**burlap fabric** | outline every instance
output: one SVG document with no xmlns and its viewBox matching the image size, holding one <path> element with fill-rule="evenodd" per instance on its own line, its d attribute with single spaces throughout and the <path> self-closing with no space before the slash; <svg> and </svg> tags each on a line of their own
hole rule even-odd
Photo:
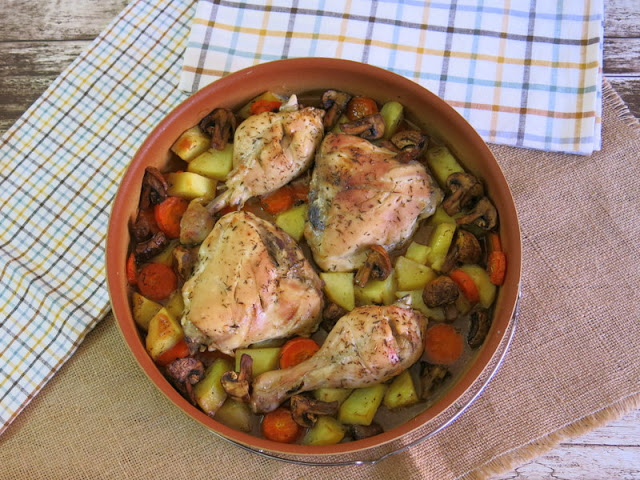
<svg viewBox="0 0 640 480">
<path fill-rule="evenodd" d="M 215 436 L 175 408 L 149 382 L 128 351 L 112 316 L 105 319 L 87 338 L 77 352 L 1 437 L 0 478 L 105 479 L 144 478 L 198 479 L 250 478 L 254 480 L 277 478 L 425 479 L 480 478 L 506 469 L 546 450 L 562 438 L 593 428 L 640 405 L 640 357 L 639 272 L 640 202 L 637 184 L 640 177 L 640 129 L 609 85 L 604 86 L 603 150 L 588 157 L 555 154 L 504 147 L 492 147 L 510 183 L 521 219 L 524 251 L 522 298 L 518 331 L 503 366 L 480 398 L 453 425 L 406 452 L 373 466 L 329 467 L 304 467 L 287 464 L 249 453 Z"/>
</svg>

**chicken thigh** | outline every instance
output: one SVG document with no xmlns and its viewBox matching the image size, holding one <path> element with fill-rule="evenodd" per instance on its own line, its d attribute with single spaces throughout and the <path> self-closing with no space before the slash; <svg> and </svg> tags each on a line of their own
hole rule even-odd
<svg viewBox="0 0 640 480">
<path fill-rule="evenodd" d="M 234 134 L 233 168 L 226 179 L 227 190 L 213 200 L 207 208 L 211 215 L 227 206 L 240 206 L 250 197 L 270 193 L 283 186 L 303 172 L 311 165 L 316 150 L 324 133 L 323 120 L 324 110 L 311 107 L 306 107 L 298 110 L 260 113 L 249 117 L 239 125 Z"/>
<path fill-rule="evenodd" d="M 193 275 L 185 283 L 182 289 L 185 311 L 182 321 L 186 335 L 226 354 L 233 354 L 235 350 L 264 340 L 288 337 L 294 335 L 308 336 L 317 328 L 323 306 L 323 297 L 321 281 L 293 239 L 270 223 L 247 212 L 232 212 L 222 217 L 201 245 Z"/>
<path fill-rule="evenodd" d="M 338 321 L 327 337 L 320 350 L 310 358 L 291 368 L 266 372 L 260 375 L 254 380 L 250 403 L 253 411 L 257 413 L 264 413 L 274 410 L 287 398 L 295 394 L 323 387 L 361 388 L 383 382 L 399 374 L 417 361 L 423 353 L 423 340 L 427 319 L 418 311 L 396 305 L 384 306 L 369 305 L 356 308 Z"/>
<path fill-rule="evenodd" d="M 389 251 L 400 245 L 414 234 L 420 220 L 433 214 L 443 195 L 423 165 L 416 161 L 401 162 L 396 159 L 396 153 L 355 136 L 340 134 L 327 134 L 319 149 L 311 182 L 309 217 L 304 233 L 317 264 L 325 271 L 349 271 L 359 268 L 366 261 L 368 246 L 381 245 Z"/>
</svg>

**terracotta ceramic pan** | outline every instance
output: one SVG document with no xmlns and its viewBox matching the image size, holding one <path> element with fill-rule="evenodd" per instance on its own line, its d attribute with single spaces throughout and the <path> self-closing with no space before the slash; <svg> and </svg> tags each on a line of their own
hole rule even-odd
<svg viewBox="0 0 640 480">
<path fill-rule="evenodd" d="M 251 67 L 225 77 L 204 88 L 175 109 L 159 124 L 140 148 L 125 174 L 113 204 L 109 225 L 106 252 L 108 285 L 113 311 L 128 346 L 144 371 L 155 385 L 181 410 L 213 431 L 236 443 L 256 451 L 299 457 L 307 455 L 355 458 L 366 450 L 393 442 L 406 445 L 405 439 L 414 438 L 418 430 L 449 409 L 472 388 L 476 388 L 480 378 L 495 358 L 507 332 L 511 330 L 519 292 L 521 265 L 521 242 L 517 214 L 510 191 L 500 167 L 484 142 L 467 122 L 441 99 L 414 82 L 384 70 L 364 64 L 340 60 L 316 58 L 282 60 Z M 161 168 L 168 162 L 170 146 L 183 131 L 194 125 L 215 107 L 237 108 L 266 90 L 285 94 L 325 90 L 329 87 L 375 98 L 379 103 L 396 100 L 405 106 L 406 116 L 450 148 L 468 171 L 483 179 L 489 195 L 498 209 L 502 242 L 509 261 L 505 284 L 497 297 L 493 324 L 484 345 L 471 365 L 451 390 L 425 411 L 404 425 L 368 439 L 328 446 L 309 446 L 280 444 L 234 430 L 212 419 L 185 400 L 166 380 L 145 351 L 144 345 L 131 314 L 125 268 L 130 238 L 128 225 L 135 218 L 144 168 L 151 165 Z"/>
</svg>

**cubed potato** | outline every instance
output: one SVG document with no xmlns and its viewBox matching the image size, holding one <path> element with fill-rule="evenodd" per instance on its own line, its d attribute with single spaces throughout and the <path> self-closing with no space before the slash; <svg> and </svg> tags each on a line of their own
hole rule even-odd
<svg viewBox="0 0 640 480">
<path fill-rule="evenodd" d="M 464 172 L 463 168 L 447 147 L 442 145 L 436 145 L 427 149 L 426 155 L 427 163 L 437 182 L 443 187 L 446 185 L 446 181 L 449 175 L 455 172 Z"/>
<path fill-rule="evenodd" d="M 431 308 L 426 305 L 423 300 L 422 295 L 423 290 L 422 290 L 402 291 L 397 291 L 395 296 L 399 299 L 408 295 L 411 299 L 411 306 L 425 315 L 429 319 L 440 321 L 444 321 L 446 317 L 443 307 L 437 307 Z"/>
<path fill-rule="evenodd" d="M 391 101 L 384 104 L 380 110 L 380 113 L 383 117 L 385 126 L 384 137 L 385 139 L 389 139 L 396 133 L 398 126 L 402 121 L 404 117 L 404 112 L 403 105 L 396 101 Z"/>
<path fill-rule="evenodd" d="M 214 197 L 216 192 L 217 181 L 192 172 L 176 172 L 167 174 L 167 181 L 169 185 L 168 192 L 169 195 L 176 196 L 191 200 L 195 198 L 202 198 L 209 199 Z"/>
<path fill-rule="evenodd" d="M 427 264 L 431 266 L 432 269 L 439 271 L 443 265 L 452 242 L 453 237 L 456 229 L 456 225 L 449 223 L 442 223 L 437 225 L 431 237 L 429 244 L 431 249 L 428 255 Z"/>
<path fill-rule="evenodd" d="M 282 103 L 286 103 L 288 99 L 281 95 L 275 93 L 271 91 L 266 91 L 253 99 L 242 107 L 238 112 L 237 116 L 243 119 L 249 118 L 251 108 L 253 104 L 257 101 L 261 100 L 272 101 L 278 101 Z"/>
<path fill-rule="evenodd" d="M 151 320 L 162 307 L 162 305 L 152 300 L 145 297 L 137 292 L 132 292 L 132 315 L 137 325 L 147 332 L 149 324 Z"/>
<path fill-rule="evenodd" d="M 421 264 L 426 264 L 429 253 L 431 249 L 429 246 L 420 244 L 412 241 L 407 249 L 404 256 L 409 259 Z"/>
<path fill-rule="evenodd" d="M 383 402 L 387 408 L 392 409 L 409 406 L 418 402 L 419 398 L 412 379 L 409 370 L 405 370 L 404 372 L 397 376 L 395 378 L 389 386 L 385 395 Z"/>
<path fill-rule="evenodd" d="M 346 431 L 346 427 L 333 417 L 324 415 L 323 416 L 319 416 L 314 426 L 307 431 L 302 441 L 303 445 L 331 445 L 339 443 L 344 438 Z"/>
<path fill-rule="evenodd" d="M 346 310 L 351 311 L 355 307 L 354 274 L 351 272 L 321 272 L 320 276 L 324 283 L 324 290 L 329 300 L 340 306 Z"/>
<path fill-rule="evenodd" d="M 279 369 L 280 347 L 267 347 L 265 348 L 254 348 L 238 349 L 236 352 L 236 357 L 235 370 L 240 371 L 240 362 L 242 355 L 246 353 L 251 356 L 253 360 L 252 373 L 254 377 L 267 371 Z"/>
<path fill-rule="evenodd" d="M 214 148 L 210 148 L 199 155 L 189 163 L 187 170 L 190 172 L 221 181 L 226 180 L 228 174 L 231 170 L 233 165 L 233 144 L 227 143 L 223 150 L 218 150 Z"/>
<path fill-rule="evenodd" d="M 282 229 L 291 236 L 294 240 L 299 241 L 302 239 L 306 221 L 308 208 L 308 204 L 304 203 L 294 207 L 277 215 L 275 221 L 276 225 Z"/>
<path fill-rule="evenodd" d="M 250 432 L 252 415 L 248 404 L 235 400 L 232 398 L 227 398 L 227 400 L 222 404 L 216 412 L 214 418 L 230 428 L 244 432 Z"/>
<path fill-rule="evenodd" d="M 150 321 L 148 327 L 148 332 L 145 341 L 146 349 L 152 358 L 154 360 L 178 343 L 184 336 L 182 328 L 179 322 L 165 308 L 161 308 L 153 317 Z"/>
<path fill-rule="evenodd" d="M 161 263 L 169 266 L 173 266 L 173 251 L 180 242 L 177 240 L 171 240 L 164 250 L 158 254 L 149 261 L 152 263 Z"/>
<path fill-rule="evenodd" d="M 184 311 L 184 303 L 182 293 L 180 289 L 176 289 L 170 296 L 165 305 L 166 310 L 175 318 L 179 320 L 182 316 Z"/>
<path fill-rule="evenodd" d="M 229 359 L 223 358 L 218 358 L 206 369 L 204 377 L 193 387 L 193 392 L 195 400 L 198 405 L 208 416 L 213 416 L 223 404 L 227 398 L 227 394 L 221 383 L 221 379 L 224 373 L 232 370 L 232 363 Z"/>
<path fill-rule="evenodd" d="M 347 399 L 342 404 L 339 409 L 338 420 L 344 424 L 370 425 L 384 397 L 387 387 L 385 384 L 378 384 L 368 387 L 355 389 Z"/>
<path fill-rule="evenodd" d="M 352 393 L 353 389 L 344 388 L 340 388 L 322 387 L 324 388 L 319 388 L 313 391 L 314 399 L 325 402 L 331 402 L 336 401 L 340 404 Z"/>
<path fill-rule="evenodd" d="M 497 287 L 491 283 L 488 274 L 481 266 L 477 265 L 465 264 L 460 267 L 460 269 L 467 273 L 473 280 L 478 290 L 479 296 L 479 303 L 484 308 L 489 308 L 492 304 L 495 298 Z"/>
<path fill-rule="evenodd" d="M 389 305 L 395 302 L 396 299 L 395 294 L 397 287 L 397 282 L 393 270 L 385 280 L 371 280 L 363 287 L 355 286 L 354 291 L 356 302 L 360 305 L 376 304 L 381 305 Z"/>
<path fill-rule="evenodd" d="M 198 126 L 194 126 L 181 134 L 171 147 L 171 150 L 183 160 L 189 162 L 205 151 L 210 148 L 211 141 L 209 136 L 204 133 Z"/>
<path fill-rule="evenodd" d="M 397 281 L 397 290 L 416 290 L 424 288 L 426 284 L 437 276 L 437 275 L 430 267 L 416 262 L 404 256 L 401 256 L 397 258 L 395 266 L 395 274 Z"/>
</svg>

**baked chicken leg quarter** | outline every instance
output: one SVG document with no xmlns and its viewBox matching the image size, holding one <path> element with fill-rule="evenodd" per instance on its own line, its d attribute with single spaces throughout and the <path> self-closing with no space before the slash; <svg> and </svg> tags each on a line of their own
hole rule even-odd
<svg viewBox="0 0 640 480">
<path fill-rule="evenodd" d="M 433 214 L 443 195 L 423 165 L 416 161 L 405 163 L 397 161 L 395 152 L 374 145 L 368 141 L 359 137 L 341 134 L 328 134 L 319 148 L 310 187 L 310 199 L 309 217 L 304 234 L 317 264 L 325 271 L 349 271 L 359 268 L 365 262 L 369 246 L 382 245 L 389 251 L 400 245 L 414 233 L 420 220 Z"/>
<path fill-rule="evenodd" d="M 381 306 L 370 305 L 356 308 L 338 321 L 327 337 L 320 350 L 310 358 L 291 368 L 266 372 L 260 375 L 254 380 L 251 398 L 251 409 L 257 413 L 273 411 L 287 398 L 297 393 L 324 387 L 360 388 L 383 382 L 399 374 L 417 361 L 423 352 L 423 338 L 427 320 L 422 314 L 409 308 L 403 308 L 397 305 Z"/>
<path fill-rule="evenodd" d="M 201 245 L 193 275 L 184 285 L 182 291 L 185 307 L 185 313 L 182 320 L 186 335 L 219 351 L 231 355 L 237 349 L 263 340 L 289 337 L 293 335 L 307 336 L 316 330 L 323 306 L 323 297 L 321 281 L 293 239 L 270 223 L 246 212 L 232 212 L 222 217 Z"/>
<path fill-rule="evenodd" d="M 234 136 L 233 170 L 229 173 L 226 183 L 228 189 L 212 201 L 207 208 L 210 214 L 215 213 L 226 206 L 240 206 L 250 197 L 270 193 L 283 186 L 306 170 L 311 165 L 316 150 L 324 133 L 323 120 L 324 110 L 311 107 L 306 107 L 298 110 L 262 113 L 250 116 L 237 127 Z"/>
</svg>

